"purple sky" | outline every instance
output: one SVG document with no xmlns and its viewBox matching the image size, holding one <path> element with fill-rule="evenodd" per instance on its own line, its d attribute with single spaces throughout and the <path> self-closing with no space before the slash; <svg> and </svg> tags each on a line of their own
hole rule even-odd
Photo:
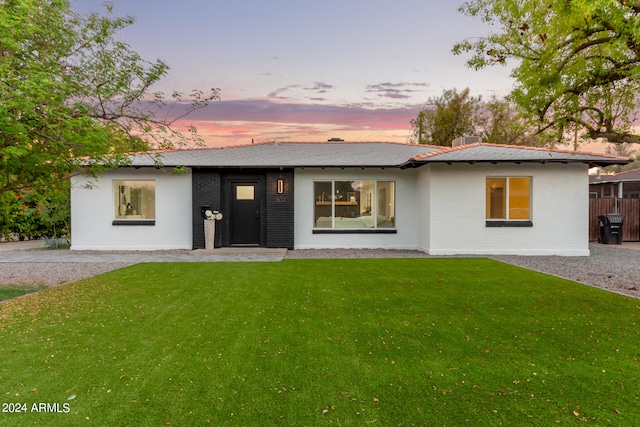
<svg viewBox="0 0 640 427">
<path fill-rule="evenodd" d="M 111 0 L 115 16 L 133 15 L 137 22 L 121 33 L 121 38 L 147 60 L 163 59 L 170 67 L 170 74 L 154 89 L 170 93 L 175 90 L 188 92 L 192 89 L 220 88 L 222 100 L 189 117 L 210 145 L 229 145 L 282 137 L 294 141 L 323 141 L 334 136 L 353 141 L 406 141 L 410 133 L 410 121 L 432 96 L 439 96 L 444 89 L 471 89 L 472 95 L 503 96 L 511 90 L 510 68 L 499 67 L 477 72 L 464 66 L 465 58 L 451 54 L 453 44 L 468 37 L 480 37 L 488 33 L 488 27 L 457 12 L 459 1 L 411 0 L 271 0 Z M 73 9 L 82 13 L 94 11 L 104 13 L 103 0 L 72 0 Z"/>
</svg>

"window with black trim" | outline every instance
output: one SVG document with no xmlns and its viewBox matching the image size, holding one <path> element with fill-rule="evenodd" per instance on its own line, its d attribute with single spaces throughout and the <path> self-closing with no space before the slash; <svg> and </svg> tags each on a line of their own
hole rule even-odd
<svg viewBox="0 0 640 427">
<path fill-rule="evenodd" d="M 385 229 L 395 229 L 395 181 L 362 180 L 340 181 L 314 181 L 314 229 L 368 230 Z"/>
<path fill-rule="evenodd" d="M 154 222 L 156 216 L 155 207 L 155 180 L 141 180 L 131 181 L 119 180 L 113 181 L 114 203 L 114 224 L 121 224 L 130 221 L 133 223 L 142 221 L 146 223 Z"/>
<path fill-rule="evenodd" d="M 486 177 L 486 214 L 487 226 L 495 226 L 499 225 L 510 226 L 525 226 L 531 224 L 531 185 L 532 181 L 531 177 Z"/>
</svg>

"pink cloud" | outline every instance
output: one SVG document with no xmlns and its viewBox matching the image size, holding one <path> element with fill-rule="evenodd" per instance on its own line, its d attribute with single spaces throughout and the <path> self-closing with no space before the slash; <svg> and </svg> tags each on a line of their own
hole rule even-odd
<svg viewBox="0 0 640 427">
<path fill-rule="evenodd" d="M 349 141 L 384 141 L 405 142 L 409 134 L 408 129 L 385 129 L 355 126 L 347 126 L 328 124 L 274 123 L 270 122 L 222 122 L 204 121 L 191 123 L 196 126 L 200 135 L 208 146 L 225 146 L 255 142 L 270 141 L 277 139 L 281 140 L 313 142 L 324 141 L 333 137 L 339 137 Z"/>
<path fill-rule="evenodd" d="M 346 140 L 357 141 L 388 141 L 405 142 L 410 132 L 410 120 L 416 117 L 420 106 L 388 108 L 367 108 L 358 105 L 344 106 L 313 104 L 298 104 L 259 99 L 214 102 L 205 108 L 196 111 L 176 124 L 178 129 L 193 123 L 208 145 L 230 145 L 270 139 L 276 136 L 285 136 L 294 141 L 322 141 L 332 137 L 340 137 Z"/>
</svg>

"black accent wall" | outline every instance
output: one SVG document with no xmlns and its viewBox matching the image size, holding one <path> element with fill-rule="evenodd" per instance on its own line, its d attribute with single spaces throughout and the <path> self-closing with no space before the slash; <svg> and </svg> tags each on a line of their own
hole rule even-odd
<svg viewBox="0 0 640 427">
<path fill-rule="evenodd" d="M 260 185 L 261 211 L 260 230 L 260 246 L 274 248 L 284 248 L 293 249 L 294 245 L 294 173 L 292 169 L 281 170 L 277 169 L 256 171 L 252 170 L 226 170 L 202 168 L 192 168 L 192 199 L 193 249 L 201 249 L 205 248 L 204 231 L 204 219 L 202 215 L 202 207 L 206 206 L 212 210 L 218 210 L 224 215 L 223 220 L 216 222 L 216 247 L 228 247 L 230 242 L 229 229 L 230 192 L 231 182 L 246 181 L 258 181 Z M 281 193 L 278 192 L 278 180 L 282 180 Z"/>
<path fill-rule="evenodd" d="M 193 249 L 205 249 L 204 222 L 204 218 L 202 214 L 202 207 L 206 206 L 213 211 L 217 210 L 221 211 L 220 188 L 220 175 L 219 171 L 204 169 L 192 169 L 192 215 Z M 219 233 L 216 233 L 216 248 L 222 244 L 219 238 Z"/>
<path fill-rule="evenodd" d="M 266 190 L 267 226 L 267 247 L 294 249 L 294 174 L 293 170 L 286 170 L 284 171 L 270 171 L 266 173 L 266 179 L 267 183 Z M 282 180 L 282 193 L 278 193 L 278 180 Z"/>
</svg>

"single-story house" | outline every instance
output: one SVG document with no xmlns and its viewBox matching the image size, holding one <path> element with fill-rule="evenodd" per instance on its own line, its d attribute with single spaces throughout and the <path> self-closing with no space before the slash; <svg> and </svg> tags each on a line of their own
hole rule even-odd
<svg viewBox="0 0 640 427">
<path fill-rule="evenodd" d="M 640 198 L 640 168 L 631 170 L 610 175 L 601 175 L 603 174 L 591 175 L 589 178 L 590 197 L 595 198 L 604 198 L 608 197 L 615 198 Z"/>
<path fill-rule="evenodd" d="M 331 140 L 325 143 L 275 142 L 223 148 L 180 150 L 160 153 L 163 165 L 160 169 L 151 155 L 132 155 L 130 166 L 108 171 L 87 186 L 88 177 L 73 176 L 71 198 L 72 250 L 139 250 L 192 249 L 205 248 L 204 211 L 221 211 L 223 218 L 216 222 L 215 247 L 252 246 L 295 249 L 316 248 L 387 248 L 420 250 L 433 255 L 474 254 L 499 254 L 589 256 L 588 236 L 588 167 L 628 163 L 620 157 L 536 148 L 474 143 L 453 147 L 440 147 L 394 143 L 353 143 Z"/>
</svg>

